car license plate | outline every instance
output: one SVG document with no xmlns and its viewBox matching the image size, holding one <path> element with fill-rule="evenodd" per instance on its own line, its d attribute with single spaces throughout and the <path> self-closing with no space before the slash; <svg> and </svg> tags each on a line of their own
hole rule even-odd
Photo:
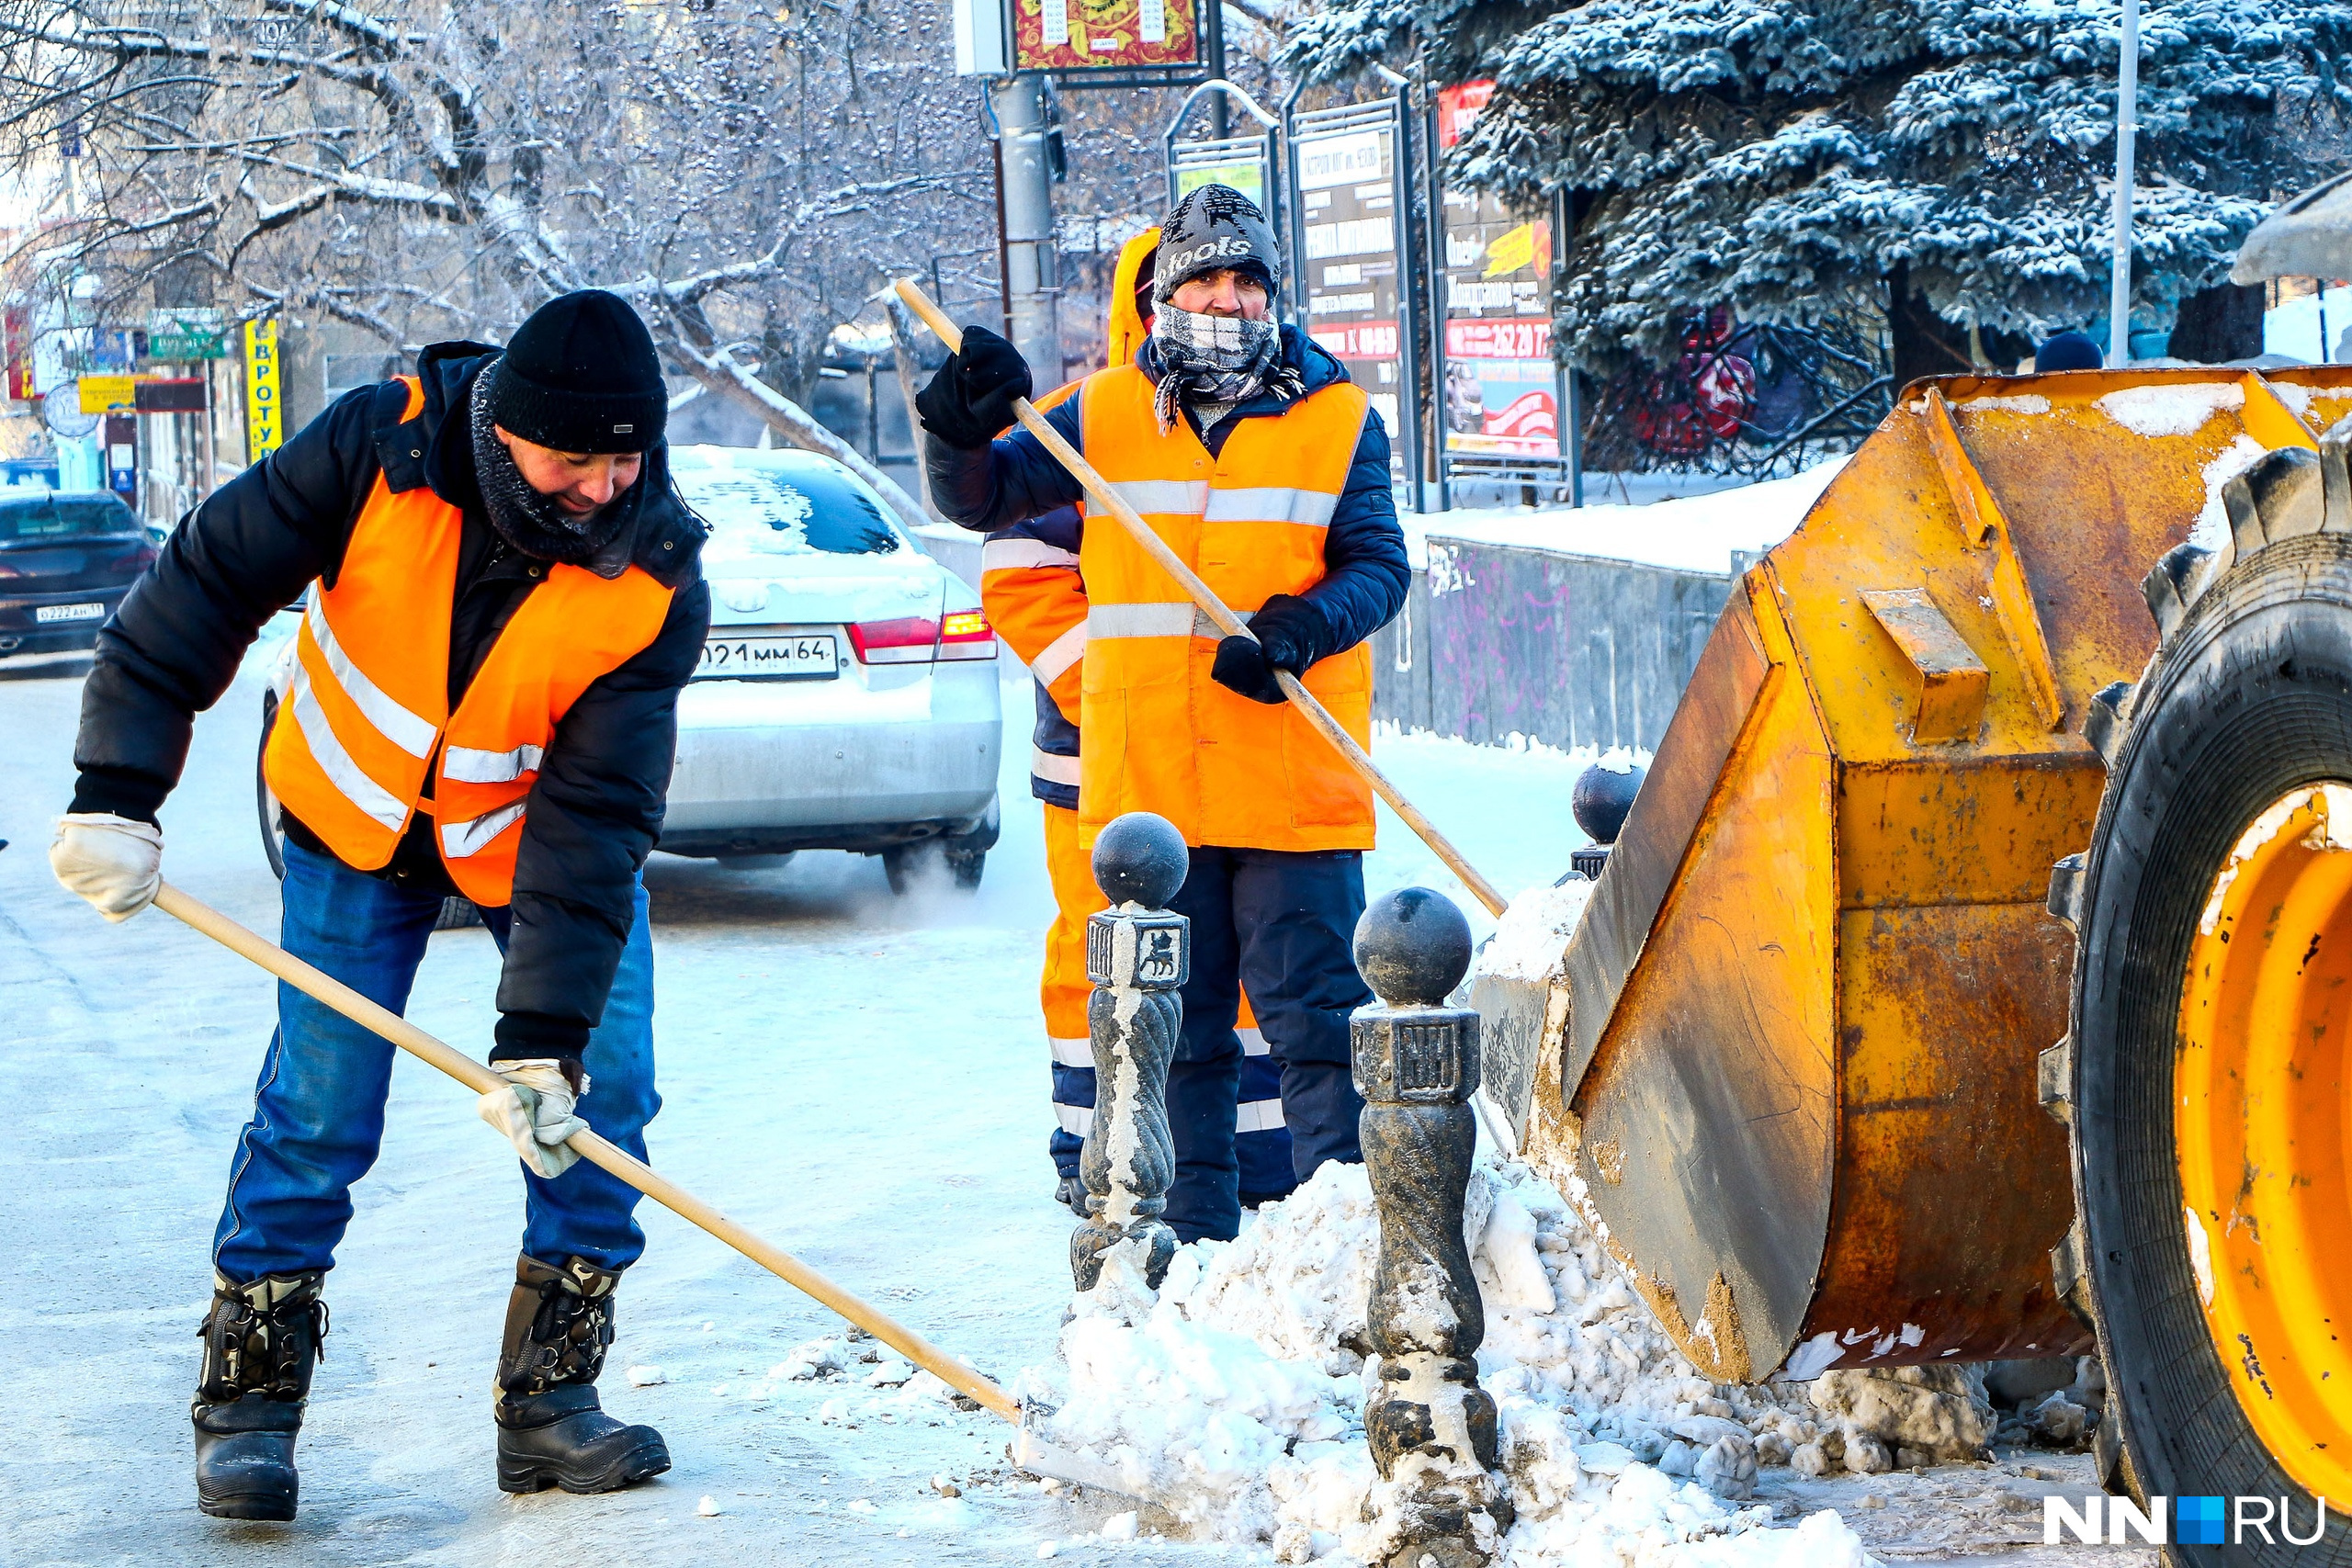
<svg viewBox="0 0 2352 1568">
<path fill-rule="evenodd" d="M 38 606 L 35 613 L 35 619 L 38 624 L 49 624 L 103 620 L 106 615 L 106 606 L 99 603 Z"/>
<path fill-rule="evenodd" d="M 838 639 L 830 634 L 731 637 L 711 636 L 706 642 L 695 679 L 802 680 L 835 678 L 839 671 Z"/>
</svg>

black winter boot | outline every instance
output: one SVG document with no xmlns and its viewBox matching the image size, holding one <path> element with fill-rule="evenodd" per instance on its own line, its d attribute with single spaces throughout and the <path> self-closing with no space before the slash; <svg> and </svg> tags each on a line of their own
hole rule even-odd
<svg viewBox="0 0 2352 1568">
<path fill-rule="evenodd" d="M 599 1270 L 576 1257 L 560 1268 L 524 1256 L 519 1258 L 497 1375 L 498 1482 L 503 1491 L 529 1494 L 553 1484 L 571 1493 L 608 1492 L 667 1471 L 672 1462 L 662 1436 L 649 1426 L 625 1425 L 602 1412 L 594 1382 L 614 1337 L 613 1296 L 619 1274 Z"/>
<path fill-rule="evenodd" d="M 198 1388 L 192 1403 L 199 1508 L 205 1516 L 244 1520 L 291 1521 L 296 1516 L 299 1485 L 293 1450 L 329 1316 L 321 1296 L 323 1270 L 234 1284 L 216 1275 L 215 1298 L 199 1331 L 204 1342 Z"/>
</svg>

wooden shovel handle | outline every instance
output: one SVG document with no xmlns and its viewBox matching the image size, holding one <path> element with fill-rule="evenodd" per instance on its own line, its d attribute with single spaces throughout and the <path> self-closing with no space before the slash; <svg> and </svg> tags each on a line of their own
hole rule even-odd
<svg viewBox="0 0 2352 1568">
<path fill-rule="evenodd" d="M 793 1257 L 758 1236 L 590 1129 L 567 1140 L 573 1151 L 759 1264 L 1001 1417 L 1019 1424 L 1021 1406 L 1003 1388 Z M 504 1086 L 501 1075 L 167 883 L 156 893 L 155 906 L 336 1011 L 446 1073 L 480 1095 Z"/>
</svg>

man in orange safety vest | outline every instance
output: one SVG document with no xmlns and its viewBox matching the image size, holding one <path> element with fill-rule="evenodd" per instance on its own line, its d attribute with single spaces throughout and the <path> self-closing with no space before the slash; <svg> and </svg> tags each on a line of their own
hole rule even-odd
<svg viewBox="0 0 2352 1568">
<path fill-rule="evenodd" d="M 1388 443 L 1381 419 L 1336 359 L 1273 314 L 1283 276 L 1280 247 L 1255 204 L 1227 186 L 1191 191 L 1162 220 L 1151 332 L 1134 360 L 1092 374 L 1046 416 L 1227 604 L 1250 614 L 1250 637 L 1222 638 L 1173 581 L 1114 522 L 1088 518 L 1076 554 L 1088 609 L 1078 678 L 1080 731 L 1077 823 L 1082 843 L 1119 814 L 1148 809 L 1172 821 L 1192 847 L 1191 872 L 1170 907 L 1191 919 L 1193 948 L 1182 1039 L 1167 1089 L 1177 1168 L 1165 1218 L 1182 1238 L 1230 1237 L 1238 1231 L 1240 1193 L 1236 1143 L 1243 1053 L 1234 1029 L 1244 987 L 1281 1077 L 1280 1100 L 1298 1180 L 1329 1160 L 1356 1160 L 1359 1100 L 1349 1080 L 1348 1016 L 1372 997 L 1354 969 L 1349 942 L 1364 902 L 1361 853 L 1374 842 L 1370 789 L 1283 696 L 1274 671 L 1294 672 L 1360 741 L 1369 740 L 1371 662 L 1364 640 L 1400 609 L 1410 576 L 1391 491 Z M 920 397 L 933 497 L 954 521 L 990 534 L 1083 500 L 1077 481 L 1025 431 L 992 440 L 1032 384 L 1026 364 L 1000 335 L 975 327 Z"/>
</svg>

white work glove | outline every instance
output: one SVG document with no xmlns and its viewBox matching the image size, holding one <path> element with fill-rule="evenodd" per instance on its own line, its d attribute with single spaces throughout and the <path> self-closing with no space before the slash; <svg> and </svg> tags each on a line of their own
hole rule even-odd
<svg viewBox="0 0 2352 1568">
<path fill-rule="evenodd" d="M 49 857 L 56 878 L 68 890 L 89 901 L 108 921 L 121 922 L 150 905 L 159 889 L 162 835 L 157 826 L 107 813 L 75 813 L 59 818 Z"/>
<path fill-rule="evenodd" d="M 576 1089 L 555 1059 L 529 1059 L 495 1065 L 505 1084 L 479 1097 L 478 1111 L 483 1120 L 507 1136 L 524 1163 L 544 1179 L 559 1177 L 580 1158 L 566 1142 L 574 1133 L 587 1130 L 589 1124 L 574 1112 L 577 1097 L 588 1090 L 590 1080 L 582 1073 Z"/>
</svg>

